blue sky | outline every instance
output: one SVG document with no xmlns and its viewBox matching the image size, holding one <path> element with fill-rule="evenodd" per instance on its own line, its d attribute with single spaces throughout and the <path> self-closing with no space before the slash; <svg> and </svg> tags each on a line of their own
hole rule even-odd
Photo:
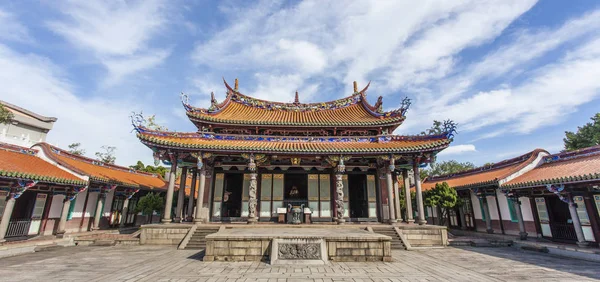
<svg viewBox="0 0 600 282">
<path fill-rule="evenodd" d="M 47 141 L 62 147 L 80 141 L 90 157 L 103 145 L 117 146 L 117 164 L 130 165 L 138 159 L 150 164 L 152 152 L 136 140 L 128 117 L 132 111 L 156 114 L 158 122 L 175 131 L 192 131 L 196 129 L 188 119 L 178 97 L 182 91 L 190 95 L 190 104 L 207 108 L 212 91 L 220 101 L 225 97 L 221 77 L 231 81 L 240 78 L 240 92 L 265 99 L 292 102 L 295 90 L 299 92 L 301 102 L 326 101 L 350 95 L 354 80 L 362 87 L 371 80 L 368 97 L 372 103 L 381 95 L 387 110 L 399 107 L 402 98 L 407 96 L 414 100 L 406 121 L 395 134 L 417 134 L 431 126 L 433 120 L 451 119 L 459 123 L 459 133 L 451 147 L 439 155 L 440 160 L 453 159 L 481 164 L 509 158 L 536 148 L 544 148 L 552 152 L 561 151 L 564 132 L 587 122 L 600 107 L 600 2 L 584 0 L 414 1 L 150 1 L 3 1 L 0 7 L 0 99 L 58 119 Z"/>
</svg>

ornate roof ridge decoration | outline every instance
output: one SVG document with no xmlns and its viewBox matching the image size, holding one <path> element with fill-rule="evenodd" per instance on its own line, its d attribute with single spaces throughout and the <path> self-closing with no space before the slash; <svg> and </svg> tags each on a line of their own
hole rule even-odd
<svg viewBox="0 0 600 282">
<path fill-rule="evenodd" d="M 228 134 L 206 132 L 174 132 L 153 130 L 143 127 L 135 127 L 139 135 L 150 135 L 166 137 L 191 138 L 207 139 L 211 140 L 252 141 L 277 142 L 364 142 L 378 142 L 401 141 L 415 141 L 426 140 L 449 139 L 447 133 L 436 135 L 388 135 L 366 136 L 284 136 L 262 135 Z"/>
<path fill-rule="evenodd" d="M 145 172 L 135 170 L 130 168 L 112 164 L 104 163 L 94 159 L 83 156 L 75 155 L 68 152 L 62 149 L 44 142 L 35 144 L 43 148 L 50 158 L 57 162 L 61 163 L 61 165 L 69 167 L 69 168 L 79 172 L 81 174 L 88 175 L 80 170 L 76 168 L 72 167 L 67 164 L 64 164 L 54 157 L 54 155 L 59 155 L 64 156 L 70 158 L 74 160 L 81 161 L 92 165 L 105 167 L 116 170 L 129 173 L 150 176 L 160 178 L 160 176 L 156 174 Z"/>
<path fill-rule="evenodd" d="M 598 146 L 594 146 L 581 149 L 578 150 L 562 152 L 544 157 L 544 163 L 549 163 L 562 162 L 574 159 L 582 158 L 596 155 L 600 154 L 600 145 L 596 145 Z"/>
<path fill-rule="evenodd" d="M 223 81 L 227 90 L 227 96 L 225 100 L 219 104 L 214 97 L 214 93 L 211 93 L 211 106 L 207 109 L 190 106 L 188 95 L 182 94 L 182 102 L 188 114 L 196 113 L 211 114 L 216 114 L 220 112 L 232 102 L 237 103 L 251 107 L 268 110 L 279 111 L 310 112 L 328 110 L 336 110 L 360 103 L 369 113 L 375 117 L 381 117 L 385 118 L 394 117 L 404 117 L 411 104 L 411 100 L 407 97 L 403 99 L 400 108 L 386 112 L 382 111 L 382 99 L 381 95 L 375 105 L 370 105 L 366 98 L 366 92 L 370 85 L 370 81 L 362 90 L 358 91 L 355 81 L 354 84 L 354 93 L 349 96 L 330 101 L 309 103 L 300 103 L 298 97 L 298 92 L 296 92 L 295 101 L 291 103 L 264 100 L 256 98 L 240 93 L 237 88 L 232 88 L 223 77 Z"/>
<path fill-rule="evenodd" d="M 3 150 L 13 152 L 20 153 L 33 156 L 37 154 L 38 150 L 33 149 L 25 147 L 15 145 L 6 143 L 0 142 L 0 150 Z"/>
<path fill-rule="evenodd" d="M 481 166 L 473 169 L 465 170 L 460 172 L 438 176 L 432 177 L 428 177 L 425 182 L 440 182 L 454 178 L 468 176 L 504 168 L 517 164 L 523 165 L 529 163 L 526 161 L 534 159 L 540 152 L 548 152 L 542 149 L 536 149 L 532 151 L 514 158 L 509 159 L 498 162 L 491 165 L 485 166 Z M 472 186 L 479 183 L 475 183 L 459 187 Z M 483 183 L 487 183 L 490 181 L 480 182 Z M 497 179 L 490 182 L 498 181 Z M 504 178 L 503 176 L 498 178 Z"/>
</svg>

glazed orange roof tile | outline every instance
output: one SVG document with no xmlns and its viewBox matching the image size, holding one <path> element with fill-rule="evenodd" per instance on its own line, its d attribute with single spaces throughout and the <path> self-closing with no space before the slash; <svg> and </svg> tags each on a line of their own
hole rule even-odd
<svg viewBox="0 0 600 282">
<path fill-rule="evenodd" d="M 0 178 L 17 179 L 29 180 L 55 184 L 72 185 L 86 185 L 86 181 L 74 175 L 51 164 L 36 156 L 37 151 L 4 143 L 0 143 Z"/>
<path fill-rule="evenodd" d="M 225 81 L 228 92 L 227 97 L 220 105 L 213 97 L 212 106 L 208 109 L 192 107 L 184 99 L 184 104 L 189 118 L 195 123 L 246 125 L 300 127 L 337 126 L 350 126 L 354 127 L 369 126 L 390 126 L 397 127 L 405 118 L 405 113 L 410 104 L 408 99 L 404 100 L 402 108 L 384 113 L 381 109 L 381 97 L 377 104 L 372 106 L 367 102 L 365 94 L 368 87 L 359 92 L 355 89 L 355 93 L 351 96 L 333 101 L 317 103 L 299 103 L 297 94 L 295 103 L 284 103 L 262 100 L 250 97 L 240 93 L 236 89 L 232 89 Z"/>
<path fill-rule="evenodd" d="M 203 151 L 226 152 L 251 152 L 274 153 L 304 154 L 351 153 L 378 154 L 385 153 L 410 153 L 440 150 L 449 146 L 451 140 L 444 135 L 436 136 L 400 136 L 392 135 L 369 137 L 295 137 L 267 136 L 231 135 L 207 133 L 178 133 L 154 131 L 143 128 L 138 128 L 138 138 L 149 147 L 156 146 L 167 148 L 174 148 Z"/>
<path fill-rule="evenodd" d="M 537 158 L 540 153 L 547 153 L 545 150 L 537 149 L 521 156 L 496 163 L 490 166 L 486 166 L 473 169 L 453 174 L 427 178 L 422 184 L 422 190 L 428 190 L 434 188 L 436 184 L 445 182 L 451 187 L 456 189 L 467 188 L 473 188 L 490 185 L 499 185 L 499 181 L 517 172 L 533 162 Z"/>
<path fill-rule="evenodd" d="M 542 186 L 550 184 L 562 184 L 600 181 L 600 146 L 597 146 L 575 151 L 556 154 L 545 157 L 543 163 L 534 169 L 504 184 L 503 187 L 512 188 L 518 188 Z"/>
<path fill-rule="evenodd" d="M 35 146 L 40 146 L 46 155 L 52 160 L 56 162 L 60 165 L 70 169 L 77 173 L 84 175 L 89 176 L 91 181 L 94 181 L 111 184 L 115 184 L 128 187 L 152 189 L 158 188 L 161 189 L 165 187 L 165 182 L 160 176 L 153 174 L 143 172 L 139 172 L 125 167 L 102 163 L 96 160 L 71 154 L 57 147 L 44 143 L 40 143 Z"/>
</svg>

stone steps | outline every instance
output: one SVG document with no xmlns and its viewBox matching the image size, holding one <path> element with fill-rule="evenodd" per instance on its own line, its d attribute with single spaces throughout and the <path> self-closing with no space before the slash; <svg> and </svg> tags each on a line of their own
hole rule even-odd
<svg viewBox="0 0 600 282">
<path fill-rule="evenodd" d="M 385 228 L 377 227 L 379 228 L 373 228 L 373 232 L 379 234 L 388 236 L 392 238 L 391 243 L 391 249 L 407 250 L 406 249 L 406 247 L 393 227 Z"/>
<path fill-rule="evenodd" d="M 203 228 L 199 227 L 194 233 L 185 247 L 185 249 L 205 249 L 206 247 L 206 242 L 205 237 L 210 234 L 212 234 L 218 232 L 219 228 L 209 227 L 211 228 Z"/>
</svg>

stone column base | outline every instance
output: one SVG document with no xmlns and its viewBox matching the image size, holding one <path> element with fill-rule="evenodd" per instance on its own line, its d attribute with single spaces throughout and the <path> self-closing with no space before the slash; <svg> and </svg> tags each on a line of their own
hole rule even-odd
<svg viewBox="0 0 600 282">
<path fill-rule="evenodd" d="M 258 222 L 258 219 L 256 218 L 248 218 L 247 223 L 250 224 L 254 224 Z"/>
<path fill-rule="evenodd" d="M 584 242 L 577 242 L 576 244 L 580 247 L 585 248 L 590 247 L 590 242 L 586 241 L 582 241 Z"/>
<path fill-rule="evenodd" d="M 421 225 L 426 225 L 427 223 L 427 221 L 425 220 L 421 220 L 423 221 L 418 221 L 418 224 Z"/>
<path fill-rule="evenodd" d="M 173 220 L 169 219 L 163 219 L 165 218 L 161 219 L 161 222 L 164 224 L 169 224 L 173 222 Z"/>
<path fill-rule="evenodd" d="M 527 240 L 528 233 L 526 232 L 521 232 L 519 233 L 520 239 L 521 240 Z"/>
<path fill-rule="evenodd" d="M 65 237 L 65 233 L 64 231 L 62 232 L 57 232 L 56 234 L 56 238 L 57 238 L 61 239 Z"/>
<path fill-rule="evenodd" d="M 406 223 L 410 224 L 414 224 L 415 222 L 415 220 L 413 219 L 410 219 L 406 220 Z"/>
<path fill-rule="evenodd" d="M 395 219 L 389 219 L 388 222 L 389 224 L 393 224 L 399 222 Z"/>
<path fill-rule="evenodd" d="M 493 234 L 494 232 L 494 230 L 492 229 L 488 229 L 485 231 L 489 234 Z"/>
<path fill-rule="evenodd" d="M 342 218 L 340 219 L 341 218 L 336 218 L 336 220 L 337 224 L 341 224 L 340 225 L 345 223 L 346 221 L 346 220 Z"/>
</svg>

